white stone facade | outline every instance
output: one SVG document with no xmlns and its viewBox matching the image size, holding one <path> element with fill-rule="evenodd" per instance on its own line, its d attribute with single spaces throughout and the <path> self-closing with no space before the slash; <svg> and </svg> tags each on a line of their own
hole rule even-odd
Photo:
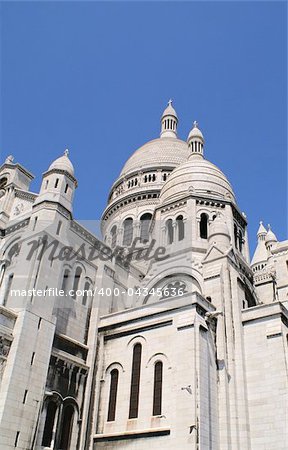
<svg viewBox="0 0 288 450">
<path fill-rule="evenodd" d="M 288 448 L 287 424 L 288 310 L 288 241 L 279 242 L 269 226 L 268 232 L 261 222 L 258 234 L 258 246 L 250 264 L 246 217 L 238 208 L 232 186 L 220 169 L 204 158 L 204 138 L 195 121 L 186 143 L 177 137 L 178 117 L 170 101 L 162 116 L 160 138 L 148 142 L 130 157 L 112 187 L 101 222 L 103 242 L 73 219 L 73 198 L 77 183 L 68 152 L 53 162 L 45 173 L 39 193 L 30 192 L 28 187 L 34 176 L 9 156 L 0 169 L 0 450 L 19 449 L 95 450 L 134 449 L 145 450 L 151 448 L 209 450 L 283 450 Z"/>
</svg>

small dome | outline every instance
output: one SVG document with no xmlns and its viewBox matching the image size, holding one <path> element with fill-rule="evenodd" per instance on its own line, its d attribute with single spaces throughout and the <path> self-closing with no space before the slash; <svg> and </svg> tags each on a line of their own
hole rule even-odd
<svg viewBox="0 0 288 450">
<path fill-rule="evenodd" d="M 60 157 L 53 161 L 48 170 L 52 170 L 56 169 L 60 170 L 64 170 L 73 176 L 74 176 L 74 168 L 68 156 L 69 153 L 68 150 L 65 150 L 64 155 Z"/>
<path fill-rule="evenodd" d="M 194 192 L 198 194 L 221 199 L 232 200 L 235 204 L 236 202 L 232 187 L 226 177 L 220 169 L 210 162 L 204 159 L 200 159 L 190 158 L 187 162 L 183 163 L 174 170 L 162 188 L 160 197 L 163 202 L 176 200 L 186 195 L 190 192 Z"/>
<path fill-rule="evenodd" d="M 132 154 L 125 164 L 120 175 L 125 175 L 136 170 L 146 169 L 156 167 L 175 167 L 184 162 L 187 161 L 189 154 L 187 143 L 179 139 L 175 138 L 162 137 L 148 142 L 141 147 Z"/>
<path fill-rule="evenodd" d="M 198 123 L 195 121 L 194 120 L 193 127 L 190 132 L 188 136 L 187 142 L 188 141 L 189 141 L 193 138 L 199 138 L 204 141 L 204 138 L 202 133 L 198 127 Z"/>
<path fill-rule="evenodd" d="M 164 111 L 162 115 L 162 118 L 166 116 L 171 115 L 178 119 L 177 113 L 176 112 L 172 105 L 172 100 L 169 100 L 168 105 Z"/>
<path fill-rule="evenodd" d="M 276 237 L 276 236 L 271 229 L 271 227 L 272 226 L 268 225 L 268 231 L 265 238 L 265 242 L 267 243 L 278 242 L 277 238 Z"/>
</svg>

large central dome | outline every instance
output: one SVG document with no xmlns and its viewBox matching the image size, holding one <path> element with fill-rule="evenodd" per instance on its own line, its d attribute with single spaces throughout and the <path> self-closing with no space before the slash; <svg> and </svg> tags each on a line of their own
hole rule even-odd
<svg viewBox="0 0 288 450">
<path fill-rule="evenodd" d="M 125 164 L 121 172 L 120 176 L 126 175 L 132 172 L 153 167 L 175 167 L 184 162 L 187 161 L 189 153 L 188 146 L 186 142 L 176 138 L 168 137 L 162 137 L 148 142 L 135 151 Z"/>
</svg>

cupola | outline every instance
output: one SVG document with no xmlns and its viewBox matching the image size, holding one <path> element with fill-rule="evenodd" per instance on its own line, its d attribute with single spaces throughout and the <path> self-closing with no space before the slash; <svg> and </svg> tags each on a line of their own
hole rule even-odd
<svg viewBox="0 0 288 450">
<path fill-rule="evenodd" d="M 198 125 L 197 121 L 194 121 L 192 130 L 189 133 L 187 141 L 190 152 L 190 156 L 203 158 L 204 142 L 204 138 L 202 133 L 198 127 Z"/>
<path fill-rule="evenodd" d="M 177 114 L 175 110 L 172 105 L 172 100 L 169 100 L 168 105 L 164 111 L 162 115 L 161 122 L 161 129 L 160 138 L 164 138 L 168 137 L 177 138 L 177 129 L 178 119 Z"/>
<path fill-rule="evenodd" d="M 74 193 L 75 189 L 77 186 L 77 181 L 74 176 L 74 169 L 69 157 L 69 152 L 67 148 L 63 155 L 52 162 L 52 163 L 49 167 L 48 171 L 43 174 L 42 184 L 39 195 L 35 204 L 38 204 L 44 202 L 51 202 L 60 204 L 71 213 Z"/>
</svg>

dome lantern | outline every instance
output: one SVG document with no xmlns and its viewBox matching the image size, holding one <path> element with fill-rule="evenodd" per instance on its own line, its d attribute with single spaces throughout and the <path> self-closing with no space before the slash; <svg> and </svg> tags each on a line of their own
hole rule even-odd
<svg viewBox="0 0 288 450">
<path fill-rule="evenodd" d="M 170 99 L 167 106 L 162 115 L 161 122 L 161 131 L 160 136 L 161 138 L 168 137 L 177 138 L 177 129 L 178 119 L 177 114 L 175 110 L 172 105 L 172 100 Z"/>
<path fill-rule="evenodd" d="M 204 140 L 203 134 L 202 133 L 198 127 L 198 125 L 197 121 L 193 121 L 193 127 L 188 136 L 187 143 L 188 141 L 188 145 L 190 152 L 190 158 L 191 156 L 195 157 L 195 156 L 203 158 Z"/>
</svg>

